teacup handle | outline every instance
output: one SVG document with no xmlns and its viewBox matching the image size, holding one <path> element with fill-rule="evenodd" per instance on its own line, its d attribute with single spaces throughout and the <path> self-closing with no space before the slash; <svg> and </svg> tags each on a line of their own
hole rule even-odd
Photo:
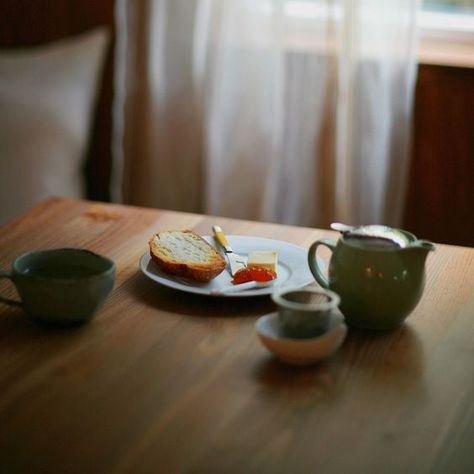
<svg viewBox="0 0 474 474">
<path fill-rule="evenodd" d="M 8 304 L 13 306 L 17 306 L 22 307 L 22 303 L 17 301 L 0 296 L 0 302 Z M 12 280 L 12 277 L 10 273 L 0 270 L 0 278 L 6 278 Z"/>
<path fill-rule="evenodd" d="M 317 257 L 316 259 L 317 250 L 320 245 L 326 246 L 332 253 L 335 249 L 337 244 L 335 240 L 324 238 L 322 238 L 313 243 L 310 247 L 308 253 L 308 264 L 313 275 L 318 283 L 325 289 L 329 289 L 329 283 L 327 277 L 323 274 L 322 270 L 318 264 Z"/>
</svg>

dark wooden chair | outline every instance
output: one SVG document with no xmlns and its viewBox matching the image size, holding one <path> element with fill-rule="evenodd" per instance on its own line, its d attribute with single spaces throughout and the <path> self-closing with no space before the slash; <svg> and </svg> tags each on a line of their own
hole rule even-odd
<svg viewBox="0 0 474 474">
<path fill-rule="evenodd" d="M 107 26 L 112 35 L 107 53 L 106 60 L 91 132 L 91 137 L 84 170 L 87 184 L 87 198 L 104 201 L 110 201 L 109 185 L 111 170 L 111 143 L 112 121 L 113 79 L 114 12 L 115 0 L 86 1 L 80 0 L 0 0 L 0 48 L 12 48 L 32 46 L 46 43 L 87 31 L 99 26 Z"/>
</svg>

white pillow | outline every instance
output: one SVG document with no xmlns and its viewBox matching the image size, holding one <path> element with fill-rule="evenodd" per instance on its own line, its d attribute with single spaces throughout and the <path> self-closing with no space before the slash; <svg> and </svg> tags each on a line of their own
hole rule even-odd
<svg viewBox="0 0 474 474">
<path fill-rule="evenodd" d="M 82 170 L 87 149 L 89 134 L 108 36 L 107 30 L 102 28 L 76 37 L 34 48 L 18 50 L 0 51 L 0 223 L 7 221 L 30 208 L 46 197 L 52 195 L 79 198 L 84 197 L 85 184 Z"/>
</svg>

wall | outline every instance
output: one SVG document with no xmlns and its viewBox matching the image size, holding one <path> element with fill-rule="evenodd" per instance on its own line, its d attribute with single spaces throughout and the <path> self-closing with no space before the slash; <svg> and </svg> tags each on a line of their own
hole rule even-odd
<svg viewBox="0 0 474 474">
<path fill-rule="evenodd" d="M 413 151 L 404 227 L 420 237 L 439 242 L 470 246 L 474 246 L 474 68 L 427 65 L 420 65 L 416 90 Z"/>
<path fill-rule="evenodd" d="M 407 203 L 403 227 L 414 232 L 417 236 L 445 243 L 474 246 L 474 68 L 420 65 L 416 91 L 413 152 Z M 80 32 L 99 25 L 108 25 L 113 32 L 114 0 L 103 0 L 96 2 L 44 0 L 0 0 L 0 47 L 25 46 L 52 40 Z M 89 177 L 89 198 L 101 200 L 109 200 L 108 186 L 111 164 L 110 152 L 113 57 L 111 46 L 101 91 L 86 172 Z"/>
</svg>

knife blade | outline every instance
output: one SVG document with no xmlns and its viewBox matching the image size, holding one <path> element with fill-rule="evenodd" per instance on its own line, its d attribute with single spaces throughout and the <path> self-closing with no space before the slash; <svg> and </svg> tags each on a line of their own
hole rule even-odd
<svg viewBox="0 0 474 474">
<path fill-rule="evenodd" d="M 229 243 L 225 235 L 220 226 L 214 225 L 212 228 L 216 239 L 223 249 L 229 263 L 230 271 L 231 275 L 234 276 L 236 272 L 246 267 L 247 263 L 247 258 L 235 253 Z"/>
<path fill-rule="evenodd" d="M 275 280 L 271 281 L 263 282 L 254 281 L 250 281 L 245 283 L 234 285 L 230 285 L 219 289 L 215 289 L 211 290 L 211 294 L 219 296 L 224 295 L 231 293 L 243 292 L 250 289 L 257 289 L 264 288 L 275 285 Z"/>
</svg>

